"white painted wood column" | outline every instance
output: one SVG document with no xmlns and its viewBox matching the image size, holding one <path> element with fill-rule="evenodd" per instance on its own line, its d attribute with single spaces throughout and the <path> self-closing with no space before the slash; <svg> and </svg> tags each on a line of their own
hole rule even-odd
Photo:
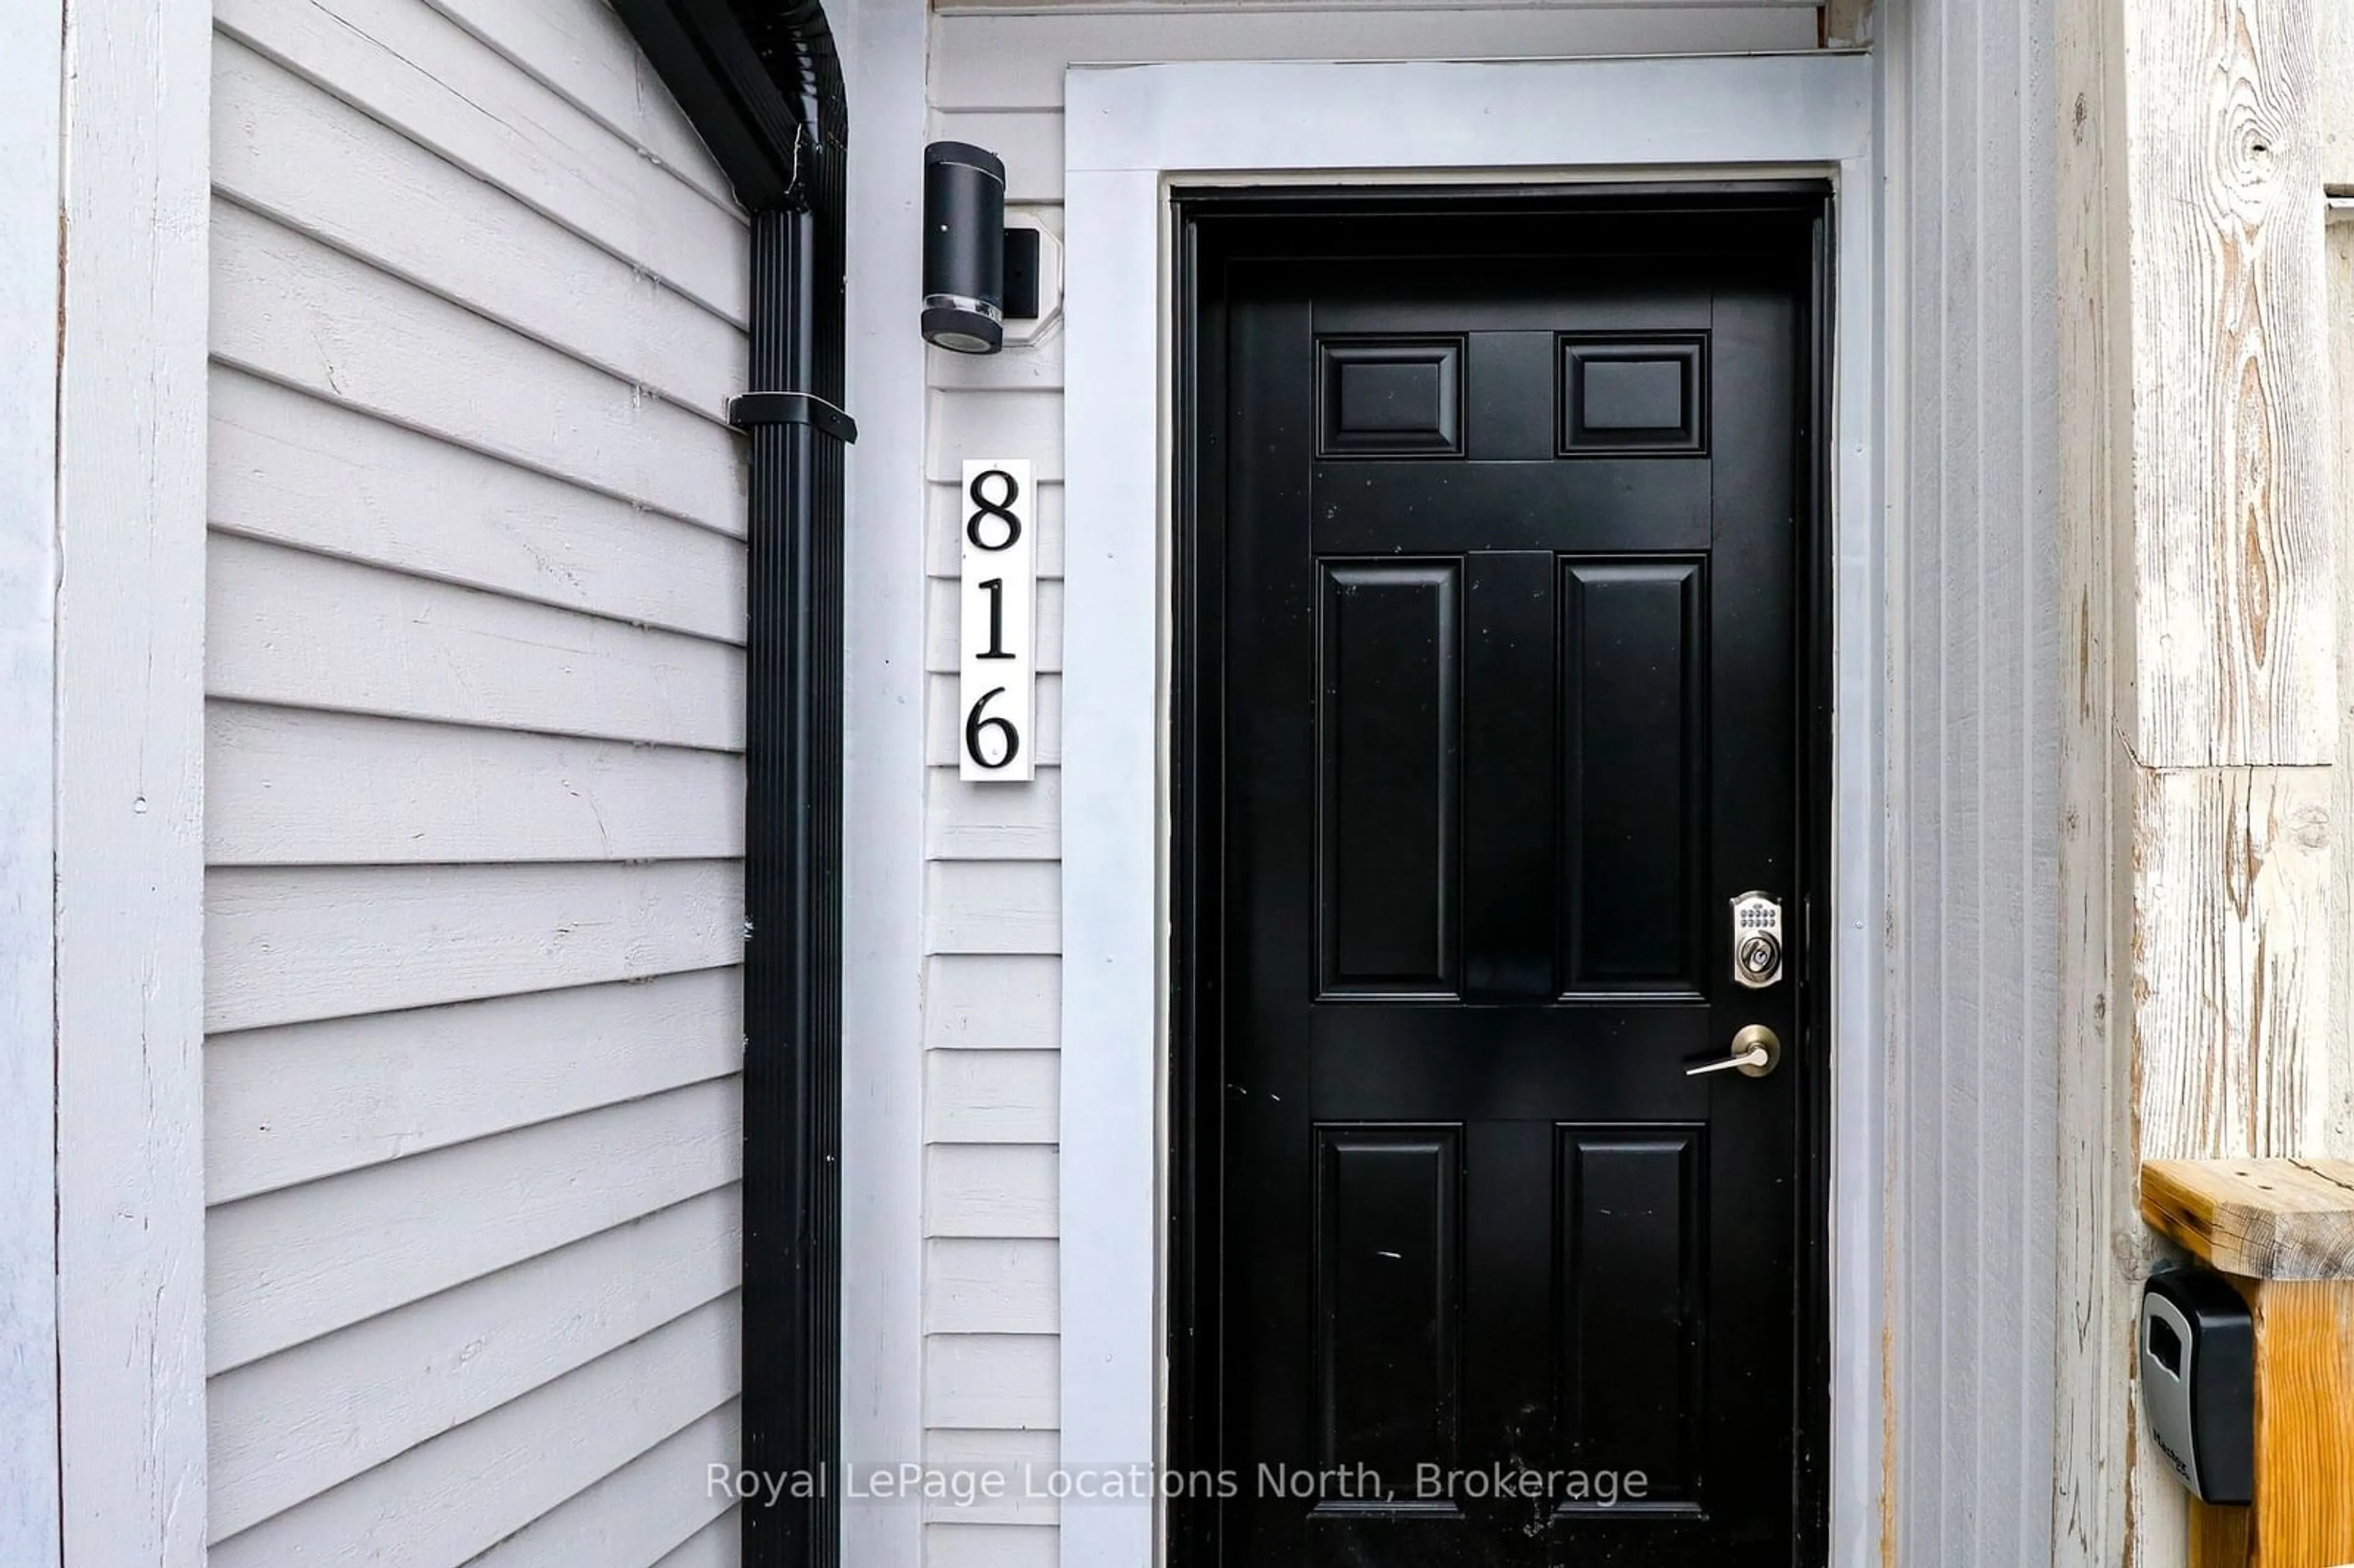
<svg viewBox="0 0 2354 1568">
<path fill-rule="evenodd" d="M 203 0 L 161 0 L 133 8 L 69 0 L 63 35 L 63 269 L 57 469 L 56 784 L 57 1296 L 64 1560 L 79 1568 L 118 1563 L 193 1568 L 203 1562 L 206 1479 L 201 1040 L 202 750 L 209 126 L 211 10 Z"/>
<path fill-rule="evenodd" d="M 58 1560 L 54 1170 L 53 861 L 58 312 L 62 0 L 19 0 L 0 10 L 0 1563 L 54 1568 Z"/>
<path fill-rule="evenodd" d="M 923 947 L 925 761 L 925 350 L 915 322 L 921 300 L 921 162 L 926 126 L 926 7 L 924 0 L 834 0 L 827 6 L 843 54 L 853 121 L 847 203 L 849 249 L 846 402 L 860 423 L 860 440 L 846 452 L 843 927 L 842 1441 L 843 1458 L 864 1466 L 923 1458 Z M 842 1508 L 843 1563 L 864 1568 L 917 1568 L 923 1557 L 923 1510 L 899 1502 L 849 1501 Z"/>
</svg>

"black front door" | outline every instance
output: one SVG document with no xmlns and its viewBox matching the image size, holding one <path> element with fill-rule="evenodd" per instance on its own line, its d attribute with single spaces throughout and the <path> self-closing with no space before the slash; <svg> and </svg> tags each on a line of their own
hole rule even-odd
<svg viewBox="0 0 2354 1568">
<path fill-rule="evenodd" d="M 1183 827 L 1194 876 L 1179 959 L 1189 1060 L 1180 1216 L 1181 1451 L 1235 1477 L 1237 1494 L 1180 1515 L 1186 1548 L 1240 1568 L 1457 1563 L 1791 1564 L 1819 1554 L 1808 1461 L 1820 1423 L 1819 1177 L 1809 1121 L 1826 1071 L 1802 927 L 1817 837 L 1800 804 L 1811 770 L 1813 275 L 1822 205 L 1788 197 L 1710 213 L 1634 200 L 1611 212 L 1202 217 L 1188 229 L 1195 313 Z M 1774 984 L 1737 984 L 1734 901 L 1754 892 L 1782 906 L 1787 961 Z M 1774 1072 L 1701 1074 L 1751 1024 L 1782 1043 Z"/>
</svg>

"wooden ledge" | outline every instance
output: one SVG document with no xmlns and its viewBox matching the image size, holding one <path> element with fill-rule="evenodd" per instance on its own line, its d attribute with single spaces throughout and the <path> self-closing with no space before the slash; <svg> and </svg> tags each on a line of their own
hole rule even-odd
<svg viewBox="0 0 2354 1568">
<path fill-rule="evenodd" d="M 2156 1160 L 2142 1165 L 2142 1213 L 2149 1224 L 2215 1270 L 2249 1278 L 2281 1280 L 2354 1280 L 2354 1160 L 2265 1159 L 2205 1161 Z"/>
</svg>

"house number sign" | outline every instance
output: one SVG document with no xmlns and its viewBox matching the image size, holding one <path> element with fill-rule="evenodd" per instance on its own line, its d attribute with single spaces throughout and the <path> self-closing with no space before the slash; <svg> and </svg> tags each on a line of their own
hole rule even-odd
<svg viewBox="0 0 2354 1568">
<path fill-rule="evenodd" d="M 1031 780 L 1034 776 L 1034 551 L 1032 466 L 1028 460 L 966 461 L 961 500 L 960 582 L 960 773 L 964 780 Z"/>
</svg>

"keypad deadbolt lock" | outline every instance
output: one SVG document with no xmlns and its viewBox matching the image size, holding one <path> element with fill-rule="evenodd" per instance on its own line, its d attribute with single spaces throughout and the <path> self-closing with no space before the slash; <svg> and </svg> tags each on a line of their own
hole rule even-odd
<svg viewBox="0 0 2354 1568">
<path fill-rule="evenodd" d="M 1753 891 L 1738 895 L 1731 901 L 1733 977 L 1736 983 L 1747 989 L 1765 989 L 1778 983 L 1783 977 L 1785 957 L 1782 905 L 1766 893 Z"/>
</svg>

